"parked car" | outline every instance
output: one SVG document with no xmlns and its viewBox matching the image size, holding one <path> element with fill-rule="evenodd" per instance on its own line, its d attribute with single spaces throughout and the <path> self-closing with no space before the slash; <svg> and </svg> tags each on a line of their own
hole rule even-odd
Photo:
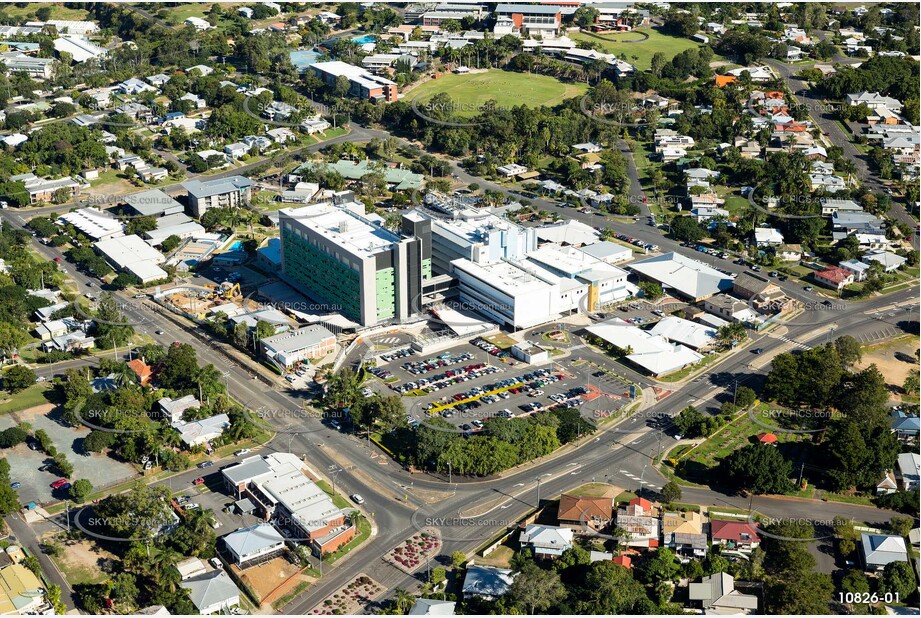
<svg viewBox="0 0 921 618">
<path fill-rule="evenodd" d="M 362 505 L 365 501 L 362 496 L 356 493 L 350 496 L 351 500 L 357 504 Z"/>
<path fill-rule="evenodd" d="M 245 455 L 250 453 L 251 452 L 249 448 L 245 448 L 237 451 L 233 454 L 237 457 Z"/>
<path fill-rule="evenodd" d="M 63 487 L 65 485 L 69 484 L 67 480 L 62 478 L 55 481 L 50 484 L 50 486 L 54 489 L 59 489 Z"/>
<path fill-rule="evenodd" d="M 193 480 L 193 485 L 201 485 L 205 482 L 203 477 L 199 477 Z"/>
<path fill-rule="evenodd" d="M 16 481 L 11 483 L 11 488 L 13 489 L 17 489 L 21 487 L 21 482 Z"/>
<path fill-rule="evenodd" d="M 197 465 L 198 469 L 202 469 L 207 468 L 213 466 L 213 462 L 211 461 L 205 461 Z"/>
</svg>

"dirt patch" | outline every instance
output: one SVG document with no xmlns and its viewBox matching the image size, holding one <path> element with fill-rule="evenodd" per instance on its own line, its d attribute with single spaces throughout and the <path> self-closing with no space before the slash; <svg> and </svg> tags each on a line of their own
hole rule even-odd
<svg viewBox="0 0 921 618">
<path fill-rule="evenodd" d="M 21 421 L 28 422 L 38 416 L 45 416 L 52 412 L 57 407 L 56 404 L 49 403 L 32 407 L 16 412 L 14 416 L 18 417 Z"/>
<path fill-rule="evenodd" d="M 904 380 L 910 375 L 918 371 L 917 358 L 915 354 L 919 347 L 919 339 L 912 337 L 893 343 L 864 348 L 861 362 L 855 366 L 860 370 L 875 364 L 890 386 L 890 399 L 898 400 Z"/>
<path fill-rule="evenodd" d="M 268 595 L 284 584 L 285 588 L 295 586 L 302 581 L 313 581 L 306 576 L 300 577 L 294 577 L 301 569 L 284 558 L 279 557 L 257 566 L 253 566 L 241 571 L 234 567 L 237 574 L 257 597 L 261 604 Z M 284 595 L 285 590 L 279 590 L 272 597 L 276 598 Z"/>
<path fill-rule="evenodd" d="M 588 483 L 566 493 L 570 495 L 589 498 L 609 498 L 613 499 L 621 493 L 623 489 L 614 485 L 603 483 Z"/>
<path fill-rule="evenodd" d="M 71 584 L 94 583 L 100 583 L 110 576 L 102 570 L 101 565 L 108 560 L 116 561 L 116 556 L 89 541 L 83 541 L 69 541 L 63 542 L 64 550 L 60 556 L 56 557 L 55 561 L 68 580 Z M 42 540 L 51 542 L 53 535 L 49 535 Z"/>
</svg>

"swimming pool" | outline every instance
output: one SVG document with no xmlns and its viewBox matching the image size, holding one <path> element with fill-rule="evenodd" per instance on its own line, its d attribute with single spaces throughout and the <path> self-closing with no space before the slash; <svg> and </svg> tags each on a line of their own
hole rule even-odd
<svg viewBox="0 0 921 618">
<path fill-rule="evenodd" d="M 360 45 L 370 43 L 374 43 L 376 40 L 376 36 L 368 34 L 369 35 L 364 35 L 359 37 L 355 37 L 350 40 Z"/>
<path fill-rule="evenodd" d="M 238 240 L 239 241 L 236 241 L 225 250 L 228 252 L 237 251 L 241 251 L 243 248 L 243 242 Z"/>
</svg>

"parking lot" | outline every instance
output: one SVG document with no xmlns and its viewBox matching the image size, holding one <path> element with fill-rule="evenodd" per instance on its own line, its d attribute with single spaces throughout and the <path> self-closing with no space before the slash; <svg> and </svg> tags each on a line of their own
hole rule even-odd
<svg viewBox="0 0 921 618">
<path fill-rule="evenodd" d="M 74 475 L 68 480 L 89 479 L 96 488 L 111 485 L 130 479 L 138 474 L 132 465 L 114 460 L 106 455 L 87 452 L 83 445 L 83 441 L 90 430 L 84 427 L 72 428 L 59 422 L 58 412 L 42 407 L 0 417 L 0 430 L 15 426 L 20 422 L 28 422 L 34 431 L 40 429 L 45 431 L 59 451 L 65 453 L 69 461 L 74 467 Z M 63 489 L 54 489 L 49 486 L 61 476 L 50 470 L 40 471 L 40 467 L 52 460 L 40 450 L 32 450 L 24 443 L 2 453 L 10 465 L 10 481 L 22 483 L 17 490 L 20 504 L 45 503 L 67 497 L 67 491 Z"/>
<path fill-rule="evenodd" d="M 378 365 L 372 372 L 379 378 L 367 384 L 365 393 L 370 397 L 373 389 L 383 394 L 398 394 L 404 397 L 411 425 L 421 424 L 436 416 L 442 417 L 463 432 L 477 432 L 488 417 L 521 417 L 558 406 L 578 408 L 585 417 L 595 421 L 608 416 L 628 402 L 629 383 L 603 371 L 598 379 L 592 375 L 598 370 L 591 366 L 573 367 L 570 359 L 531 366 L 497 353 L 489 344 L 473 340 L 440 353 L 431 355 L 403 354 L 397 349 L 380 358 Z"/>
</svg>

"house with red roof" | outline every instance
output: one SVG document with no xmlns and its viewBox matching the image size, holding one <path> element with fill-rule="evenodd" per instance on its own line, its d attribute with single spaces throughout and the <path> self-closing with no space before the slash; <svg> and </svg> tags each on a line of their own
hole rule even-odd
<svg viewBox="0 0 921 618">
<path fill-rule="evenodd" d="M 817 272 L 813 275 L 817 283 L 840 291 L 842 289 L 848 285 L 854 283 L 854 273 L 838 266 L 831 266 L 823 270 Z"/>
<path fill-rule="evenodd" d="M 632 569 L 632 560 L 630 556 L 622 555 L 614 557 L 612 561 L 617 565 L 628 569 Z"/>
<path fill-rule="evenodd" d="M 760 538 L 756 526 L 746 521 L 713 520 L 710 527 L 712 544 L 717 545 L 726 550 L 748 553 L 760 545 Z"/>
<path fill-rule="evenodd" d="M 774 444 L 779 440 L 775 434 L 767 432 L 756 435 L 758 442 L 765 444 Z"/>
<path fill-rule="evenodd" d="M 618 527 L 627 531 L 629 536 L 625 543 L 628 547 L 645 548 L 657 548 L 660 544 L 660 523 L 658 509 L 649 500 L 637 497 L 630 501 L 626 507 L 617 511 L 616 523 Z"/>
<path fill-rule="evenodd" d="M 152 365 L 148 365 L 143 358 L 139 358 L 129 361 L 127 364 L 128 368 L 135 374 L 138 382 L 141 386 L 145 386 L 149 384 L 154 374 L 154 369 Z"/>
</svg>

